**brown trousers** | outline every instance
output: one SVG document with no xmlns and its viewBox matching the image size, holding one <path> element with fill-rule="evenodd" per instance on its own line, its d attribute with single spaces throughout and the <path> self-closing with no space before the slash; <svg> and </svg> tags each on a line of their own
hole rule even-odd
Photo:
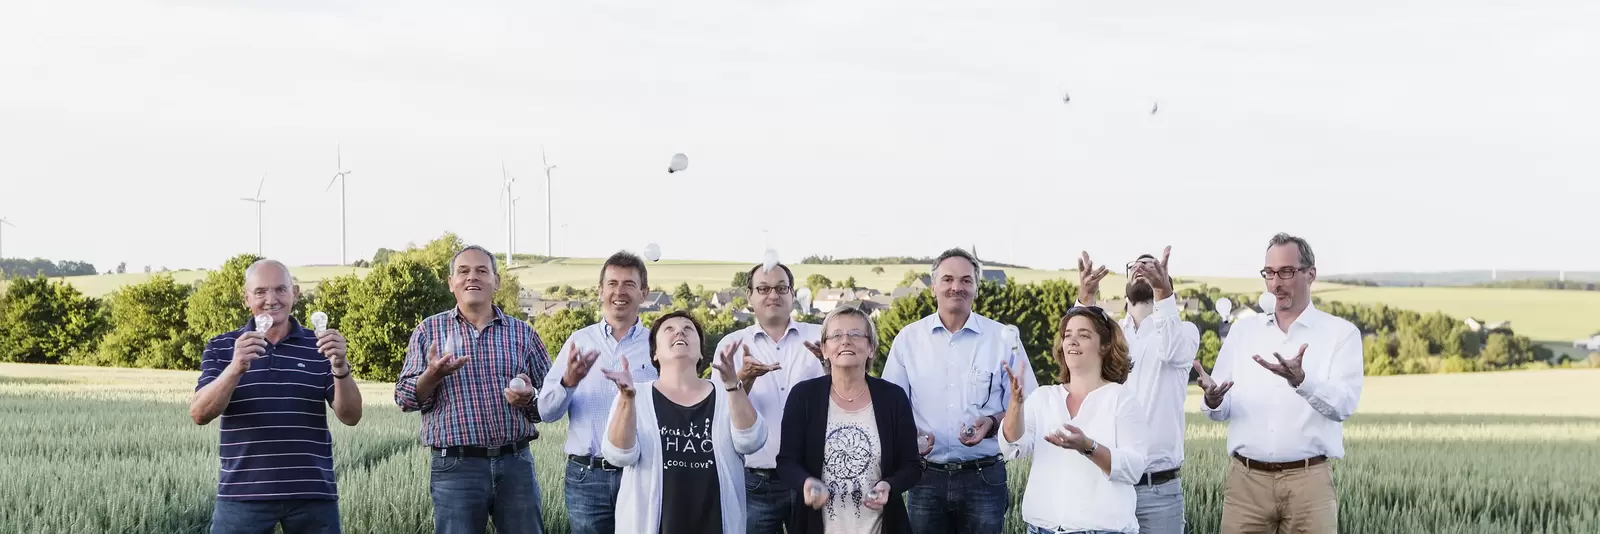
<svg viewBox="0 0 1600 534">
<path fill-rule="evenodd" d="M 1293 533 L 1332 534 L 1338 531 L 1337 511 L 1337 496 L 1332 475 L 1331 464 L 1327 462 L 1310 467 L 1271 472 L 1250 469 L 1237 459 L 1230 457 L 1225 484 L 1221 532 L 1225 534 L 1264 534 Z"/>
</svg>

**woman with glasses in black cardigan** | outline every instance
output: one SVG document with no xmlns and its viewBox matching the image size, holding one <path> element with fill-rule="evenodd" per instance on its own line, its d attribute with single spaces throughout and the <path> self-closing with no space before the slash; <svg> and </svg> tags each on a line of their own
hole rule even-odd
<svg viewBox="0 0 1600 534">
<path fill-rule="evenodd" d="M 795 506 L 788 525 L 788 533 L 845 533 L 892 534 L 911 532 L 902 493 L 914 486 L 921 478 L 920 456 L 917 450 L 917 433 L 908 396 L 899 386 L 866 374 L 879 343 L 871 317 L 857 308 L 845 306 L 830 312 L 823 321 L 821 351 L 827 375 L 798 383 L 791 391 L 783 412 L 781 445 L 777 460 L 780 479 L 795 487 L 804 506 Z"/>
</svg>

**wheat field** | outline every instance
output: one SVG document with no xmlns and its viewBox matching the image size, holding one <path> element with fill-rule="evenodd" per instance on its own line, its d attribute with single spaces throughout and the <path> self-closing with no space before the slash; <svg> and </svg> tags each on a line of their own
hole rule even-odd
<svg viewBox="0 0 1600 534">
<path fill-rule="evenodd" d="M 1558 533 L 1594 532 L 1600 521 L 1600 480 L 1593 476 L 1600 455 L 1600 404 L 1593 402 L 1600 371 L 1574 370 L 1369 378 L 1361 412 L 1346 425 L 1349 458 L 1335 463 L 1343 532 Z M 0 534 L 73 532 L 194 533 L 207 529 L 217 475 L 217 427 L 193 425 L 185 408 L 197 373 L 0 363 L 0 460 L 8 480 L 0 486 Z M 360 425 L 352 428 L 332 422 L 344 531 L 355 533 L 419 533 L 432 531 L 426 454 L 418 444 L 418 416 L 400 412 L 393 404 L 390 384 L 364 383 L 362 389 L 367 410 Z M 1190 414 L 1184 484 L 1191 533 L 1215 533 L 1220 520 L 1225 427 Z M 561 493 L 564 423 L 546 424 L 534 447 L 549 532 L 566 532 Z M 1024 532 L 1016 510 L 1026 478 L 1026 463 L 1012 464 L 1013 507 L 1006 532 Z"/>
</svg>

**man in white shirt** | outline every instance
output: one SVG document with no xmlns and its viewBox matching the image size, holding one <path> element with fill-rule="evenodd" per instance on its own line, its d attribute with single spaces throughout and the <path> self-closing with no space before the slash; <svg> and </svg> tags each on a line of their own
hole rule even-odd
<svg viewBox="0 0 1600 534">
<path fill-rule="evenodd" d="M 919 432 L 931 437 L 931 446 L 923 442 L 924 472 L 921 481 L 908 492 L 906 500 L 912 531 L 921 534 L 986 534 L 1002 532 L 1009 501 L 1005 463 L 999 455 L 997 431 L 1010 395 L 1010 382 L 1003 366 L 1007 364 L 1024 375 L 1024 392 L 1031 393 L 1038 385 L 1020 341 L 1001 324 L 972 312 L 981 266 L 976 258 L 960 248 L 946 251 L 933 263 L 934 292 L 939 311 L 907 326 L 895 336 L 881 376 L 908 392 Z"/>
<path fill-rule="evenodd" d="M 638 381 L 655 380 L 658 373 L 650 363 L 649 331 L 639 320 L 639 308 L 649 290 L 646 265 L 637 255 L 618 251 L 602 265 L 598 295 L 603 315 L 602 321 L 576 331 L 552 359 L 551 366 L 538 393 L 538 406 L 542 420 L 549 424 L 567 415 L 569 422 L 564 451 L 568 456 L 565 473 L 565 502 L 572 532 L 576 534 L 611 534 L 615 529 L 615 510 L 622 477 L 621 469 L 604 461 L 601 443 L 618 388 L 602 374 L 601 369 L 619 369 L 624 356 L 630 364 L 632 375 Z"/>
<path fill-rule="evenodd" d="M 1188 376 L 1199 346 L 1199 332 L 1195 324 L 1181 320 L 1167 265 L 1171 249 L 1167 246 L 1160 261 L 1148 253 L 1127 264 L 1125 273 L 1128 279 L 1125 294 L 1128 310 L 1120 325 L 1125 333 L 1133 366 L 1125 384 L 1140 401 L 1147 424 L 1148 466 L 1135 486 L 1137 501 L 1136 513 L 1142 534 L 1181 534 L 1184 530 L 1184 500 L 1179 473 L 1184 454 L 1185 421 L 1184 404 L 1187 396 Z M 1080 282 L 1078 305 L 1094 305 L 1104 268 L 1095 269 L 1086 251 L 1079 262 Z"/>
<path fill-rule="evenodd" d="M 753 406 L 766 423 L 768 437 L 764 446 L 754 454 L 745 457 L 746 533 L 763 534 L 783 532 L 793 510 L 796 493 L 780 482 L 776 469 L 776 457 L 779 452 L 784 408 L 790 389 L 801 381 L 822 376 L 825 372 L 811 348 L 821 340 L 820 325 L 797 322 L 792 319 L 795 294 L 794 278 L 791 269 L 780 263 L 769 269 L 759 264 L 749 272 L 750 303 L 757 323 L 723 337 L 714 354 L 721 354 L 735 342 L 742 342 L 744 351 L 734 367 Z M 722 372 L 713 370 L 714 379 L 720 382 Z"/>
<path fill-rule="evenodd" d="M 1221 531 L 1230 533 L 1283 532 L 1337 532 L 1337 501 L 1329 459 L 1343 458 L 1342 422 L 1356 411 L 1363 383 L 1362 333 L 1350 322 L 1317 309 L 1311 304 L 1311 286 L 1316 276 L 1314 252 L 1304 239 L 1281 233 L 1271 239 L 1261 274 L 1276 302 L 1272 310 L 1234 325 L 1218 356 L 1214 378 L 1196 366 L 1205 395 L 1202 409 L 1212 420 L 1229 422 L 1227 445 L 1231 458 L 1226 481 Z"/>
</svg>

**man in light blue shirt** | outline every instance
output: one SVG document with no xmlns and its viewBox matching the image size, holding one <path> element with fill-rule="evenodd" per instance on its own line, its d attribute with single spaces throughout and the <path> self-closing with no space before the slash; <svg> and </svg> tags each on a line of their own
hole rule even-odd
<svg viewBox="0 0 1600 534">
<path fill-rule="evenodd" d="M 639 320 L 639 308 L 648 292 L 648 274 L 644 263 L 637 255 L 619 251 L 607 259 L 602 267 L 598 296 L 604 319 L 574 333 L 554 357 L 537 398 L 542 422 L 553 422 L 567 415 L 569 423 L 564 450 L 568 457 L 565 474 L 565 502 L 571 530 L 574 534 L 611 533 L 615 530 L 615 508 L 621 485 L 621 469 L 602 460 L 601 442 L 617 390 L 613 382 L 604 377 L 599 369 L 620 369 L 622 357 L 628 358 L 633 378 L 639 381 L 655 380 L 657 375 L 649 353 L 649 331 Z"/>
<path fill-rule="evenodd" d="M 904 389 L 910 397 L 923 448 L 924 472 L 921 481 L 909 491 L 906 499 L 912 530 L 918 534 L 1001 533 L 1009 503 L 1005 462 L 1000 458 L 996 434 L 1010 395 L 1010 383 L 1003 364 L 1023 372 L 1026 394 L 1038 386 L 1017 335 L 998 322 L 972 312 L 981 267 L 977 259 L 960 248 L 943 252 L 933 265 L 933 288 L 939 311 L 903 328 L 894 339 L 881 376 Z"/>
</svg>

